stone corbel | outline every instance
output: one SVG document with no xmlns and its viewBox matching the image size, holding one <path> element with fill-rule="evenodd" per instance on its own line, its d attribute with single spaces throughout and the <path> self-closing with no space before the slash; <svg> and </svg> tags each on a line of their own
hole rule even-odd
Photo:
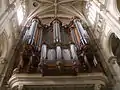
<svg viewBox="0 0 120 90">
<path fill-rule="evenodd" d="M 101 90 L 101 86 L 102 88 L 101 84 L 95 84 L 94 86 L 94 90 Z"/>
<path fill-rule="evenodd" d="M 18 90 L 23 90 L 23 84 L 19 84 L 18 86 Z"/>
<path fill-rule="evenodd" d="M 117 64 L 117 56 L 111 56 L 108 61 L 110 64 Z"/>
<path fill-rule="evenodd" d="M 4 64 L 8 62 L 7 61 L 4 57 L 0 57 L 0 64 Z"/>
</svg>

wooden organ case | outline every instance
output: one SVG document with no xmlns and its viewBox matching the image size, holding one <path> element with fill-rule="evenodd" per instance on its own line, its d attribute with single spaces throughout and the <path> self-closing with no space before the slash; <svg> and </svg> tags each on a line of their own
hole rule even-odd
<svg viewBox="0 0 120 90">
<path fill-rule="evenodd" d="M 42 24 L 40 20 L 36 17 L 32 19 L 31 24 L 27 30 L 26 29 L 22 40 L 22 48 L 19 55 L 19 61 L 16 67 L 13 71 L 13 76 L 17 74 L 17 75 L 25 73 L 31 75 L 29 74 L 34 74 L 38 75 L 39 73 L 42 77 L 51 76 L 55 77 L 58 76 L 70 76 L 68 77 L 74 76 L 78 76 L 82 73 L 90 73 L 103 72 L 100 62 L 97 57 L 96 53 L 91 44 L 89 36 L 87 32 L 83 27 L 79 18 L 76 18 L 72 20 L 71 21 L 68 25 L 62 25 L 62 22 L 58 19 L 57 18 L 52 21 L 51 21 L 50 25 L 46 25 Z M 11 79 L 9 81 L 10 85 L 12 81 L 12 76 Z M 106 78 L 104 78 L 105 80 L 106 83 Z M 28 75 L 26 78 L 29 77 Z"/>
</svg>

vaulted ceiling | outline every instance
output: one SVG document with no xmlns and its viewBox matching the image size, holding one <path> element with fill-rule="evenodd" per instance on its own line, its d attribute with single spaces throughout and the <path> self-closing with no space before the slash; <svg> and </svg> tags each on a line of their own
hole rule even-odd
<svg viewBox="0 0 120 90">
<path fill-rule="evenodd" d="M 82 12 L 83 12 L 84 9 L 83 9 L 85 5 L 86 1 L 89 1 L 87 0 L 32 0 L 32 3 L 31 0 L 26 0 L 28 1 L 27 3 L 28 7 L 27 5 L 28 13 L 29 17 L 37 16 L 43 19 L 44 19 L 48 18 L 47 19 L 59 17 L 57 18 L 64 18 L 69 19 L 75 16 L 81 17 L 82 18 L 84 17 Z"/>
</svg>

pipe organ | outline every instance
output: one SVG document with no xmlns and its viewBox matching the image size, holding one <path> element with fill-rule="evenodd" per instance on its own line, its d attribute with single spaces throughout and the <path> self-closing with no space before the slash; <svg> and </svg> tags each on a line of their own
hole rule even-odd
<svg viewBox="0 0 120 90">
<path fill-rule="evenodd" d="M 85 72 L 92 72 L 96 65 L 94 65 L 94 61 L 95 54 L 92 50 L 90 46 L 88 34 L 87 33 L 82 26 L 82 25 L 79 19 L 75 19 L 71 21 L 72 23 L 68 25 L 67 24 L 68 28 L 67 29 L 65 25 L 62 25 L 62 23 L 60 20 L 56 19 L 53 20 L 50 25 L 45 26 L 47 25 L 42 24 L 39 18 L 33 18 L 30 27 L 26 32 L 23 38 L 23 49 L 21 50 L 22 54 L 20 54 L 20 58 L 21 56 L 18 66 L 17 64 L 17 69 L 19 73 L 25 72 L 30 73 L 40 73 L 44 76 L 45 75 L 77 75 L 78 73 Z M 68 35 L 70 37 L 63 38 L 62 36 Z M 97 69 L 101 70 L 100 66 L 98 65 Z M 64 33 L 62 35 L 61 33 L 62 29 Z M 68 43 L 66 45 L 66 42 L 70 42 Z M 95 60 L 96 63 L 98 61 L 96 60 Z M 50 32 L 50 36 L 48 35 Z M 49 43 L 49 41 L 51 42 L 53 43 Z M 71 39 L 68 38 L 72 37 L 71 38 Z"/>
</svg>

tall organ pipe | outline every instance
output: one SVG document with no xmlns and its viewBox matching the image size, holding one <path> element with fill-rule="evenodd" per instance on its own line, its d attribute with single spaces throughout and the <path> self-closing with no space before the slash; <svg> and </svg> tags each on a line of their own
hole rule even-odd
<svg viewBox="0 0 120 90">
<path fill-rule="evenodd" d="M 77 41 L 74 30 L 73 28 L 70 28 L 71 38 L 72 36 L 72 41 L 75 43 L 77 43 Z"/>
<path fill-rule="evenodd" d="M 44 60 L 47 58 L 47 45 L 45 44 L 43 44 L 41 48 L 41 59 Z"/>
<path fill-rule="evenodd" d="M 77 54 L 75 49 L 75 45 L 74 44 L 70 44 L 70 48 L 71 54 L 73 60 L 78 60 Z"/>
<path fill-rule="evenodd" d="M 75 31 L 76 38 L 79 46 L 80 42 L 80 36 L 78 31 L 75 27 L 74 33 Z"/>
<path fill-rule="evenodd" d="M 36 29 L 37 31 L 38 20 L 37 19 L 33 19 L 32 22 L 32 24 L 29 30 L 29 34 L 30 38 L 28 43 L 32 45 L 34 41 L 35 35 Z"/>
<path fill-rule="evenodd" d="M 24 36 L 23 37 L 23 42 L 27 41 L 29 38 L 29 30 L 27 29 Z"/>
<path fill-rule="evenodd" d="M 87 36 L 88 38 L 88 36 L 86 32 L 83 28 L 79 20 L 75 19 L 74 22 L 75 25 L 77 29 L 78 30 L 81 37 L 81 40 L 83 44 L 87 44 L 88 43 L 86 39 Z"/>
<path fill-rule="evenodd" d="M 60 60 L 62 57 L 62 53 L 61 48 L 62 47 L 58 46 L 56 48 L 57 60 Z"/>
<path fill-rule="evenodd" d="M 58 42 L 62 42 L 61 41 L 60 28 L 59 22 L 57 20 L 53 22 L 53 33 L 54 43 Z"/>
<path fill-rule="evenodd" d="M 39 34 L 39 30 L 37 29 L 35 33 L 35 37 L 34 44 L 36 48 L 37 50 L 38 48 L 37 44 L 38 42 Z"/>
<path fill-rule="evenodd" d="M 38 41 L 37 46 L 40 47 L 42 42 L 43 29 L 41 28 L 39 32 L 40 32 Z"/>
</svg>

